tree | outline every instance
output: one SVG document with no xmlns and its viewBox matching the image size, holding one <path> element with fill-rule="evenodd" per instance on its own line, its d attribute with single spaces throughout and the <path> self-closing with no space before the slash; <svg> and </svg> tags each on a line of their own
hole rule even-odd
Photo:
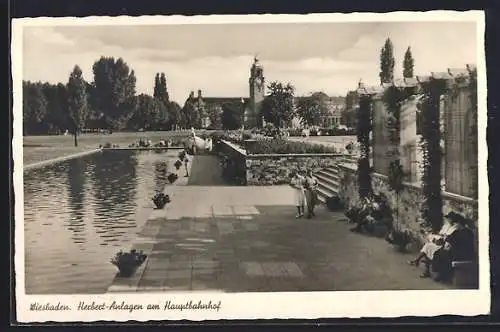
<svg viewBox="0 0 500 332">
<path fill-rule="evenodd" d="M 308 125 L 319 126 L 323 117 L 328 115 L 328 107 L 327 102 L 328 96 L 321 92 L 317 92 L 308 97 L 303 97 L 299 99 L 297 107 L 298 115 L 301 116 Z"/>
<path fill-rule="evenodd" d="M 208 107 L 207 111 L 211 129 L 221 129 L 222 127 L 222 115 L 223 109 L 221 110 L 222 106 L 221 108 L 217 107 Z"/>
<path fill-rule="evenodd" d="M 356 91 L 349 91 L 346 96 L 345 101 L 345 107 L 341 115 L 341 123 L 351 128 L 355 128 L 357 123 L 357 114 L 359 103 L 359 97 Z"/>
<path fill-rule="evenodd" d="M 24 135 L 31 133 L 41 132 L 41 125 L 47 113 L 47 101 L 43 92 L 41 82 L 33 83 L 29 81 L 23 81 L 23 131 Z"/>
<path fill-rule="evenodd" d="M 94 79 L 92 93 L 93 108 L 99 113 L 103 114 L 107 126 L 114 129 L 122 129 L 133 114 L 134 109 L 133 105 L 135 97 L 136 79 L 134 71 L 129 68 L 122 58 L 116 60 L 112 57 L 102 57 L 94 63 L 93 68 Z"/>
<path fill-rule="evenodd" d="M 69 80 L 67 85 L 69 117 L 71 121 L 75 147 L 78 145 L 77 139 L 78 133 L 84 128 L 88 115 L 88 106 L 87 102 L 88 98 L 86 88 L 86 83 L 83 78 L 81 69 L 76 65 L 70 75 Z"/>
<path fill-rule="evenodd" d="M 198 108 L 196 107 L 195 102 L 194 94 L 195 93 L 191 92 L 184 105 L 182 109 L 182 113 L 184 118 L 184 123 L 187 128 L 199 128 L 201 121 L 201 119 Z"/>
<path fill-rule="evenodd" d="M 155 78 L 154 88 L 153 97 L 155 98 L 159 98 L 160 96 L 160 74 L 158 73 L 156 73 Z"/>
<path fill-rule="evenodd" d="M 67 129 L 69 126 L 69 119 L 67 109 L 67 97 L 66 86 L 60 82 L 56 85 L 48 83 L 44 83 L 42 87 L 43 93 L 46 99 L 47 103 L 47 112 L 45 117 L 43 121 L 47 130 L 48 128 L 49 132 L 55 131 L 60 132 Z"/>
<path fill-rule="evenodd" d="M 222 128 L 226 130 L 234 130 L 242 127 L 242 111 L 241 106 L 233 103 L 226 103 L 222 105 L 222 113 L 221 120 Z"/>
<path fill-rule="evenodd" d="M 410 47 L 408 47 L 405 53 L 403 64 L 403 77 L 405 78 L 409 78 L 413 77 L 414 65 L 414 61 Z"/>
<path fill-rule="evenodd" d="M 272 123 L 277 127 L 283 127 L 287 123 L 291 121 L 295 114 L 294 101 L 294 87 L 289 83 L 285 85 L 279 82 L 272 82 L 268 87 L 270 93 L 263 101 L 261 111 L 266 122 Z"/>
<path fill-rule="evenodd" d="M 165 104 L 166 105 L 169 101 L 169 96 L 167 88 L 166 78 L 164 73 L 162 72 L 160 76 L 160 94 L 159 99 L 163 101 Z"/>
<path fill-rule="evenodd" d="M 170 101 L 167 106 L 169 121 L 169 127 L 171 130 L 175 130 L 180 126 L 182 125 L 182 110 L 179 104 L 173 101 Z"/>
<path fill-rule="evenodd" d="M 390 39 L 388 37 L 381 51 L 380 58 L 380 80 L 381 84 L 384 83 L 391 83 L 394 78 L 394 71 L 395 61 L 393 53 L 393 45 Z"/>
</svg>

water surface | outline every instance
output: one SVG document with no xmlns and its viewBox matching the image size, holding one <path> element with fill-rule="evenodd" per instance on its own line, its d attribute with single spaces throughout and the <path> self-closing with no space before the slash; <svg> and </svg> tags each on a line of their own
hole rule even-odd
<svg viewBox="0 0 500 332">
<path fill-rule="evenodd" d="M 166 175 L 175 170 L 173 164 L 179 151 L 170 151 L 165 153 L 122 151 L 105 151 L 96 154 L 55 164 L 38 169 L 29 170 L 24 173 L 25 274 L 26 292 L 39 294 L 72 293 L 98 293 L 105 292 L 116 272 L 116 268 L 109 262 L 113 255 L 121 249 L 128 249 L 153 209 L 151 198 L 157 190 L 162 190 L 166 183 Z"/>
</svg>

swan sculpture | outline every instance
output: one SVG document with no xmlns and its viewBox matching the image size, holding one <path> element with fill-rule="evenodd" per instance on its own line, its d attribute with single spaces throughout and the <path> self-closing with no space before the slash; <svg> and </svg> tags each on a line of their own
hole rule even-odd
<svg viewBox="0 0 500 332">
<path fill-rule="evenodd" d="M 209 137 L 205 139 L 202 138 L 196 135 L 194 128 L 191 128 L 191 135 L 188 139 L 188 146 L 192 148 L 193 148 L 193 152 L 195 149 L 198 150 L 212 151 L 213 147 L 213 143 L 211 138 Z"/>
</svg>

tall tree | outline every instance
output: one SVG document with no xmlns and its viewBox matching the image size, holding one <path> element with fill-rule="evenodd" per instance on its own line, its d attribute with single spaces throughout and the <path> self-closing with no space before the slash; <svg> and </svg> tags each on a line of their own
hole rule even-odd
<svg viewBox="0 0 500 332">
<path fill-rule="evenodd" d="M 394 78 L 394 70 L 395 62 L 393 49 L 393 45 L 390 39 L 388 37 L 381 51 L 380 58 L 380 80 L 381 84 L 384 83 L 391 83 Z"/>
<path fill-rule="evenodd" d="M 283 127 L 287 123 L 291 121 L 295 114 L 294 97 L 295 88 L 289 83 L 285 85 L 279 82 L 272 82 L 268 87 L 270 94 L 263 100 L 262 105 L 261 112 L 266 122 L 269 122 L 278 127 Z"/>
<path fill-rule="evenodd" d="M 114 129 L 122 129 L 133 114 L 134 109 L 133 104 L 135 98 L 136 79 L 134 71 L 129 68 L 122 58 L 116 60 L 112 57 L 102 57 L 93 64 L 94 81 L 93 86 L 94 86 L 92 99 L 95 104 L 93 106 L 98 113 L 102 113 L 108 126 Z"/>
<path fill-rule="evenodd" d="M 308 125 L 319 126 L 322 118 L 328 114 L 328 107 L 327 103 L 328 97 L 327 95 L 321 92 L 317 92 L 307 97 L 303 97 L 298 100 L 297 110 L 299 116 L 303 118 Z"/>
<path fill-rule="evenodd" d="M 223 129 L 228 130 L 234 130 L 242 127 L 242 123 L 243 111 L 240 105 L 232 103 L 226 103 L 222 105 L 221 125 Z"/>
<path fill-rule="evenodd" d="M 160 82 L 159 80 L 161 90 L 160 91 L 161 93 L 159 97 L 164 103 L 166 105 L 168 104 L 169 100 L 169 96 L 167 88 L 166 77 L 164 73 L 162 72 L 160 76 Z"/>
<path fill-rule="evenodd" d="M 74 137 L 75 148 L 78 144 L 77 137 L 79 133 L 84 128 L 88 115 L 88 103 L 87 105 L 88 98 L 86 88 L 86 83 L 83 78 L 81 69 L 76 65 L 70 75 L 69 80 L 67 85 L 69 118 L 71 119 L 72 129 Z"/>
<path fill-rule="evenodd" d="M 160 74 L 158 73 L 156 73 L 155 78 L 154 88 L 153 97 L 155 98 L 159 98 L 160 96 Z"/>
<path fill-rule="evenodd" d="M 41 132 L 41 125 L 47 113 L 47 101 L 43 92 L 41 82 L 34 83 L 27 81 L 23 81 L 23 133 L 24 135 Z"/>
<path fill-rule="evenodd" d="M 403 77 L 405 78 L 409 78 L 413 77 L 414 71 L 414 61 L 410 47 L 408 47 L 405 53 L 403 64 Z"/>
</svg>

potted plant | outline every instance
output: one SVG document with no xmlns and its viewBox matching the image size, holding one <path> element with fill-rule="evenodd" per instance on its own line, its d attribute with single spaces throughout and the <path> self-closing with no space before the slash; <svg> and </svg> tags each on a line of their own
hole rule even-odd
<svg viewBox="0 0 500 332">
<path fill-rule="evenodd" d="M 117 267 L 119 271 L 119 275 L 122 277 L 131 277 L 138 267 L 146 260 L 147 256 L 143 251 L 139 251 L 139 252 L 134 249 L 133 248 L 130 252 L 126 252 L 120 251 L 111 259 L 111 263 Z"/>
<path fill-rule="evenodd" d="M 178 175 L 174 173 L 170 173 L 167 177 L 167 179 L 171 185 L 173 183 L 178 179 Z"/>
<path fill-rule="evenodd" d="M 170 198 L 169 196 L 164 194 L 165 193 L 157 193 L 152 199 L 157 209 L 162 209 L 166 204 L 170 202 Z"/>
<path fill-rule="evenodd" d="M 174 167 L 177 169 L 175 170 L 179 170 L 182 165 L 182 162 L 179 158 L 174 164 Z"/>
<path fill-rule="evenodd" d="M 393 229 L 387 234 L 386 239 L 386 241 L 393 245 L 397 248 L 397 250 L 401 252 L 405 252 L 409 243 L 413 240 L 412 239 L 410 232 L 406 230 L 397 229 Z"/>
</svg>

